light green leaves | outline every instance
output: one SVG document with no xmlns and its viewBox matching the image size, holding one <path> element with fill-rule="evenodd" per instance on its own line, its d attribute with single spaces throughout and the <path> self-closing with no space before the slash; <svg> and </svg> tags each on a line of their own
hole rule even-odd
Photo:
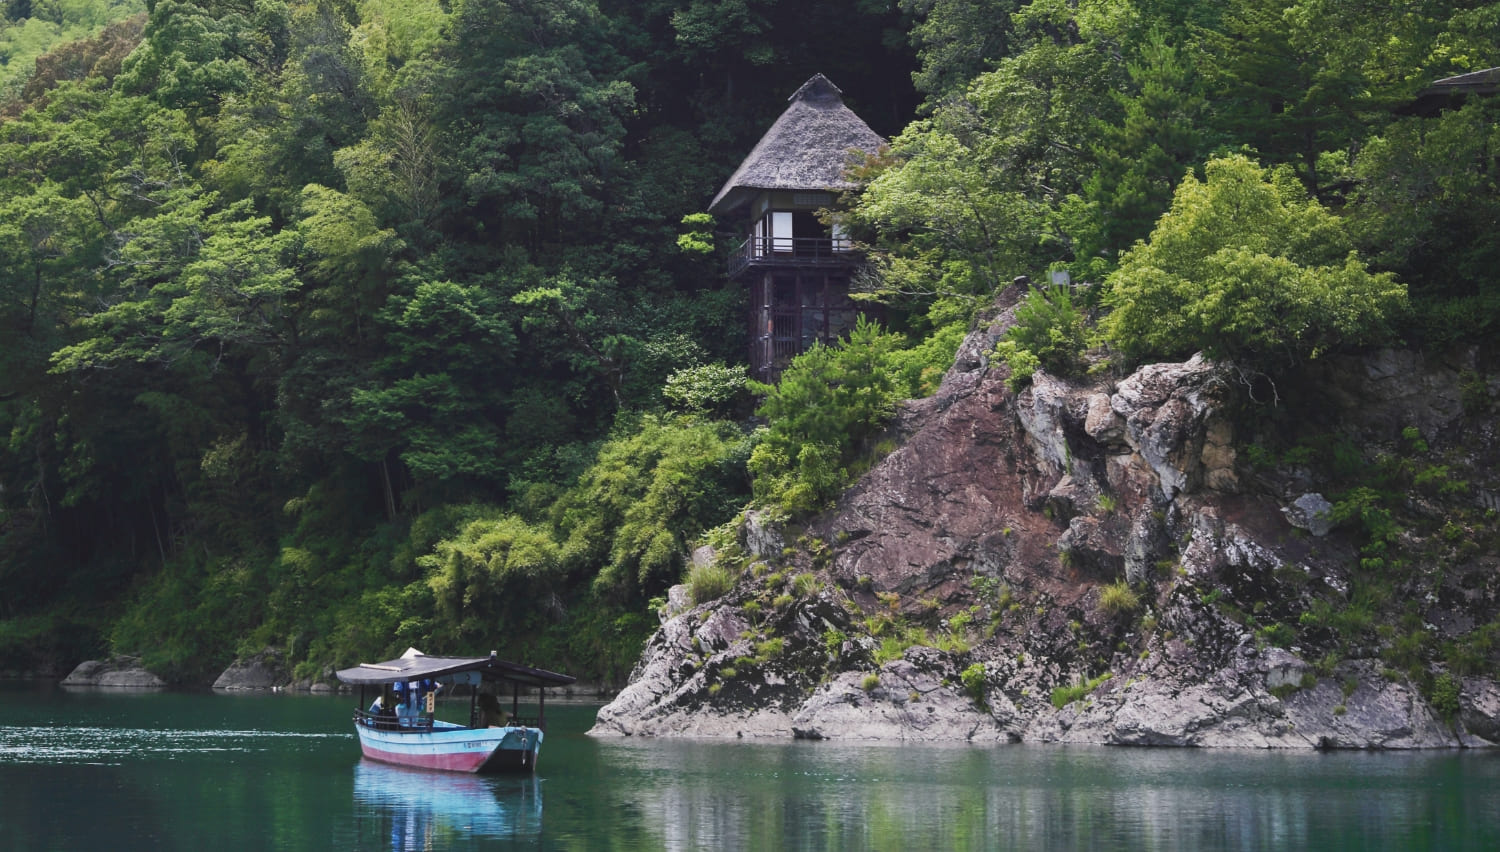
<svg viewBox="0 0 1500 852">
<path fill-rule="evenodd" d="M 1119 270 L 1108 280 L 1104 303 L 1114 311 L 1100 323 L 1108 340 L 1132 357 L 1180 357 L 1201 349 L 1212 357 L 1232 359 L 1263 367 L 1285 366 L 1338 345 L 1375 342 L 1389 333 L 1391 319 L 1405 306 L 1405 288 L 1388 273 L 1370 274 L 1351 249 L 1342 222 L 1314 201 L 1304 198 L 1294 182 L 1266 172 L 1242 155 L 1210 161 L 1204 183 L 1189 176 L 1177 190 L 1171 210 L 1160 220 L 1148 243 L 1138 244 L 1122 258 Z"/>
</svg>

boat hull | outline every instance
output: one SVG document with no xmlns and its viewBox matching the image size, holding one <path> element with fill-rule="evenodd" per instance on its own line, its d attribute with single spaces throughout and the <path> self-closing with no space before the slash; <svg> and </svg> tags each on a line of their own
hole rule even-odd
<svg viewBox="0 0 1500 852">
<path fill-rule="evenodd" d="M 527 772 L 534 771 L 543 733 L 536 728 L 518 727 L 492 728 L 436 727 L 431 730 L 379 729 L 356 723 L 355 728 L 365 757 L 385 763 L 432 770 L 472 773 L 515 771 Z"/>
</svg>

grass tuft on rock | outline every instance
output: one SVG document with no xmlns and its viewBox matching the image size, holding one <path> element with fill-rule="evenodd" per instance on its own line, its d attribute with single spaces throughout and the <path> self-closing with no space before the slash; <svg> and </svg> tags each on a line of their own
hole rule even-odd
<svg viewBox="0 0 1500 852">
<path fill-rule="evenodd" d="M 1133 612 L 1140 607 L 1140 598 L 1137 592 L 1123 579 L 1102 587 L 1098 605 L 1099 611 L 1105 615 L 1114 616 Z"/>
<path fill-rule="evenodd" d="M 695 605 L 701 604 L 722 597 L 733 587 L 735 578 L 729 570 L 716 563 L 703 565 L 694 565 L 689 572 L 687 579 L 688 592 Z"/>
</svg>

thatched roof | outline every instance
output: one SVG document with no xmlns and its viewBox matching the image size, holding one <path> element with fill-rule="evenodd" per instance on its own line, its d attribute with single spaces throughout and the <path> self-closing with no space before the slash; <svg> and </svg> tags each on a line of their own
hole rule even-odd
<svg viewBox="0 0 1500 852">
<path fill-rule="evenodd" d="M 844 178 L 844 170 L 850 162 L 850 149 L 873 154 L 884 141 L 843 103 L 841 91 L 821 74 L 816 74 L 789 98 L 790 105 L 760 140 L 708 206 L 715 215 L 731 212 L 762 190 L 834 191 L 850 188 L 854 185 Z"/>
<path fill-rule="evenodd" d="M 1397 109 L 1398 113 L 1425 115 L 1434 115 L 1444 109 L 1458 107 L 1469 95 L 1493 95 L 1500 91 L 1500 66 L 1437 80 L 1417 93 L 1413 101 Z"/>
<path fill-rule="evenodd" d="M 1491 94 L 1500 89 L 1500 67 L 1496 67 L 1468 73 L 1438 80 L 1431 84 L 1424 92 L 1440 93 L 1453 92 Z"/>
</svg>

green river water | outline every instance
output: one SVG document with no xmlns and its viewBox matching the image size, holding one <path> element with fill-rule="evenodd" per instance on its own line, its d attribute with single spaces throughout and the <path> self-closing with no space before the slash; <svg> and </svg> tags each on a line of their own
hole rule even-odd
<svg viewBox="0 0 1500 852">
<path fill-rule="evenodd" d="M 600 740 L 585 737 L 597 705 L 549 703 L 547 736 L 535 778 L 465 776 L 407 771 L 363 761 L 349 721 L 353 697 L 62 690 L 52 685 L 0 684 L 0 850 L 202 850 L 735 849 L 1024 850 L 1121 849 L 1500 850 L 1500 756 L 1483 753 L 1293 753 L 1033 746 L 994 747 Z"/>
</svg>

